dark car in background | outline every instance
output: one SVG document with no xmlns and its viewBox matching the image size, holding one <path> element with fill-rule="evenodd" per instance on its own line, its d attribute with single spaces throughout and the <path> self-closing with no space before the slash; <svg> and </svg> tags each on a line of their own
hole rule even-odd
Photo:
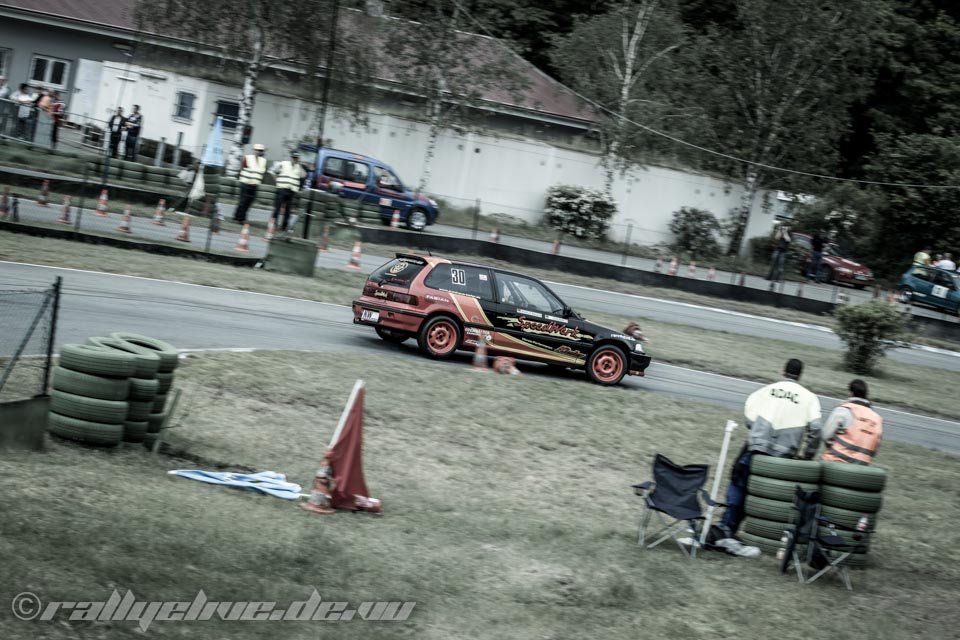
<svg viewBox="0 0 960 640">
<path fill-rule="evenodd" d="M 398 344 L 415 337 L 421 351 L 432 358 L 447 358 L 459 349 L 475 350 L 482 341 L 491 355 L 504 355 L 566 368 L 585 369 L 592 380 L 602 385 L 615 385 L 626 375 L 643 375 L 652 361 L 636 337 L 589 322 L 570 308 L 543 283 L 529 276 L 493 267 L 409 254 L 397 254 L 396 258 L 371 273 L 360 297 L 353 302 L 354 323 L 372 326 L 383 340 Z"/>
<path fill-rule="evenodd" d="M 844 256 L 839 247 L 833 243 L 825 243 L 822 260 L 819 269 L 819 281 L 826 283 L 832 282 L 851 285 L 861 289 L 874 284 L 875 280 L 872 270 L 864 265 Z M 812 238 L 809 234 L 797 233 L 791 233 L 792 240 L 791 251 L 796 258 L 796 264 L 801 275 L 806 275 L 812 256 Z"/>
<path fill-rule="evenodd" d="M 439 209 L 436 201 L 407 189 L 392 168 L 384 162 L 368 156 L 329 148 L 321 148 L 318 155 L 315 145 L 301 144 L 299 148 L 304 162 L 314 167 L 308 177 L 307 185 L 311 188 L 334 192 L 345 198 L 357 200 L 380 208 L 381 223 L 389 224 L 395 211 L 399 213 L 400 221 L 412 230 L 420 231 L 435 223 L 439 215 Z"/>
</svg>

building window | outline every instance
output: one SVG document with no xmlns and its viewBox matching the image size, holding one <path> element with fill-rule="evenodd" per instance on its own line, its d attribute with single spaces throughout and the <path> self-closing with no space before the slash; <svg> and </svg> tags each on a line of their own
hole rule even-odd
<svg viewBox="0 0 960 640">
<path fill-rule="evenodd" d="M 0 76 L 7 77 L 10 63 L 11 53 L 12 53 L 10 49 L 0 48 Z"/>
<path fill-rule="evenodd" d="M 239 104 L 235 102 L 221 100 L 216 103 L 217 106 L 215 116 L 221 116 L 223 119 L 223 128 L 230 130 L 236 129 L 239 116 Z"/>
<path fill-rule="evenodd" d="M 37 55 L 33 57 L 30 74 L 30 80 L 31 84 L 52 88 L 65 89 L 68 78 L 69 66 L 68 61 Z"/>
<path fill-rule="evenodd" d="M 188 92 L 181 91 L 177 93 L 175 107 L 174 118 L 188 121 L 192 121 L 196 95 Z"/>
</svg>

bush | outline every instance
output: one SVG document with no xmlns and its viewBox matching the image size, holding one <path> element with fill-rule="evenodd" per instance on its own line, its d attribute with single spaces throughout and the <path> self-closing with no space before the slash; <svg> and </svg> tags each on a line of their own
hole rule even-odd
<svg viewBox="0 0 960 640">
<path fill-rule="evenodd" d="M 891 345 L 888 341 L 903 339 L 906 335 L 906 320 L 893 306 L 879 301 L 873 301 L 855 306 L 843 306 L 837 309 L 836 316 L 838 323 L 837 334 L 846 345 L 845 362 L 846 368 L 853 373 L 862 374 L 870 374 L 877 362 Z"/>
<path fill-rule="evenodd" d="M 767 264 L 771 261 L 775 243 L 774 238 L 768 236 L 752 237 L 748 242 L 751 258 L 755 262 Z"/>
<path fill-rule="evenodd" d="M 688 252 L 695 258 L 716 256 L 719 252 L 719 246 L 717 238 L 721 231 L 721 225 L 715 216 L 710 212 L 695 208 L 684 207 L 674 213 L 669 228 L 675 237 L 673 248 L 678 251 Z"/>
<path fill-rule="evenodd" d="M 584 187 L 569 185 L 557 185 L 547 190 L 544 220 L 547 225 L 564 233 L 573 235 L 579 238 L 597 239 L 601 240 L 605 239 L 610 220 L 617 210 L 613 200 L 598 190 Z"/>
</svg>

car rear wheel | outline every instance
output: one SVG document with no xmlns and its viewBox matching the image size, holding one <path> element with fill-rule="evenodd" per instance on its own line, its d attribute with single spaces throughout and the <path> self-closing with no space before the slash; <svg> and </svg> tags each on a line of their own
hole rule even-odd
<svg viewBox="0 0 960 640">
<path fill-rule="evenodd" d="M 622 350 L 613 346 L 603 346 L 593 352 L 587 364 L 587 373 L 593 381 L 602 385 L 614 385 L 620 382 L 626 372 L 627 367 L 626 357 Z"/>
<path fill-rule="evenodd" d="M 913 293 L 912 289 L 908 286 L 904 286 L 899 289 L 898 295 L 898 299 L 900 303 L 907 304 L 912 304 L 913 298 Z"/>
<path fill-rule="evenodd" d="M 403 343 L 411 336 L 406 333 L 382 327 L 376 326 L 375 330 L 378 336 L 385 341 L 390 343 L 397 344 Z"/>
<path fill-rule="evenodd" d="M 411 230 L 418 231 L 422 231 L 427 225 L 427 216 L 425 211 L 421 209 L 414 209 L 409 212 L 406 223 Z"/>
<path fill-rule="evenodd" d="M 418 344 L 421 350 L 431 357 L 439 359 L 448 357 L 459 347 L 461 336 L 459 327 L 453 319 L 445 316 L 439 316 L 431 319 L 424 324 L 418 335 Z"/>
</svg>

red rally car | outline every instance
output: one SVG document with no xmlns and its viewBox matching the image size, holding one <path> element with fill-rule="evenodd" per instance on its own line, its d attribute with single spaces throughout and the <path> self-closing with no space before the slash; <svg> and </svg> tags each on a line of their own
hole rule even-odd
<svg viewBox="0 0 960 640">
<path fill-rule="evenodd" d="M 373 326 L 383 340 L 397 344 L 414 337 L 423 353 L 435 358 L 446 358 L 459 349 L 474 350 L 481 340 L 486 343 L 489 353 L 542 362 L 556 366 L 585 369 L 592 380 L 603 385 L 615 385 L 626 375 L 642 375 L 652 361 L 636 337 L 588 322 L 568 306 L 544 284 L 532 277 L 492 267 L 408 254 L 397 254 L 396 258 L 377 269 L 369 276 L 361 297 L 353 302 L 354 323 Z"/>
</svg>

